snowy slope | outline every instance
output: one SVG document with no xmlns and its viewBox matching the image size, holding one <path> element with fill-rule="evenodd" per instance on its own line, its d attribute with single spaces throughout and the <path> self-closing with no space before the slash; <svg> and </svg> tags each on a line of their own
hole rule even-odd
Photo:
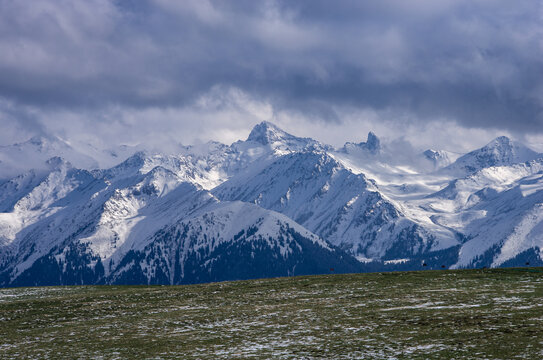
<svg viewBox="0 0 543 360">
<path fill-rule="evenodd" d="M 543 189 L 543 173 L 522 179 L 516 186 L 497 195 L 491 200 L 474 206 L 471 210 L 484 212 L 485 216 L 475 219 L 467 224 L 464 229 L 470 239 L 461 248 L 458 262 L 454 267 L 489 266 L 499 266 L 509 261 L 517 260 L 515 265 L 523 265 L 525 261 L 521 258 L 532 258 L 537 261 L 533 265 L 543 264 L 543 258 L 540 252 L 543 247 Z M 532 254 L 522 254 L 530 250 Z"/>
<path fill-rule="evenodd" d="M 450 165 L 460 157 L 460 154 L 448 151 L 442 150 L 426 149 L 422 154 L 432 165 L 434 170 L 436 170 Z"/>
<path fill-rule="evenodd" d="M 155 170 L 135 186 L 115 192 L 98 211 L 91 208 L 86 213 L 70 218 L 66 211 L 37 230 L 44 235 L 54 235 L 56 229 L 44 234 L 46 228 L 75 221 L 80 225 L 62 231 L 70 235 L 60 241 L 26 238 L 18 248 L 22 253 L 15 253 L 12 258 L 19 259 L 13 269 L 8 266 L 3 276 L 3 285 L 26 285 L 98 283 L 154 283 L 169 284 L 302 274 L 325 273 L 332 267 L 338 272 L 361 271 L 360 263 L 345 253 L 336 249 L 285 216 L 248 203 L 234 202 L 219 203 L 208 193 L 185 183 L 166 195 L 152 185 L 156 177 Z M 163 198 L 146 206 L 153 197 Z M 88 219 L 93 214 L 99 218 Z M 84 218 L 91 222 L 85 225 Z"/>
<path fill-rule="evenodd" d="M 179 222 L 158 232 L 142 251 L 135 251 L 115 269 L 108 281 L 114 283 L 132 283 L 136 279 L 142 279 L 136 282 L 177 284 L 263 277 L 323 273 L 328 273 L 332 267 L 337 272 L 359 271 L 361 266 L 355 259 L 337 249 L 331 247 L 321 239 L 283 215 L 263 209 L 255 205 L 239 202 L 227 202 L 216 204 L 203 210 L 199 215 Z"/>
<path fill-rule="evenodd" d="M 469 240 L 460 248 L 459 258 L 455 267 L 490 266 L 499 266 L 518 257 L 516 265 L 525 264 L 519 256 L 528 250 L 538 254 L 542 246 L 541 237 L 543 193 L 543 161 L 535 160 L 530 162 L 508 166 L 486 168 L 464 178 L 452 181 L 445 189 L 427 198 L 424 205 L 436 211 L 434 222 L 462 231 Z M 531 256 L 536 263 L 542 263 L 543 257 Z M 525 254 L 526 258 L 531 257 Z"/>
<path fill-rule="evenodd" d="M 469 174 L 488 167 L 497 166 L 511 165 L 536 159 L 542 157 L 543 155 L 538 153 L 523 145 L 512 140 L 505 136 L 501 136 L 493 140 L 483 147 L 458 158 L 454 163 L 446 167 L 445 169 L 452 172 Z"/>
<path fill-rule="evenodd" d="M 332 243 L 367 258 L 384 258 L 405 257 L 427 251 L 437 250 L 456 245 L 457 241 L 454 233 L 446 229 L 436 229 L 431 233 L 418 223 L 407 218 L 393 202 L 382 194 L 374 183 L 361 174 L 353 174 L 325 152 L 311 151 L 290 154 L 280 158 L 259 173 L 242 173 L 216 188 L 213 192 L 218 198 L 225 200 L 238 200 L 255 203 L 265 208 L 281 212 Z M 436 228 L 431 222 L 427 226 Z"/>
<path fill-rule="evenodd" d="M 187 214 L 210 201 L 211 195 L 184 181 L 166 169 L 157 166 L 143 175 L 135 169 L 125 168 L 124 176 L 109 179 L 83 170 L 72 169 L 63 164 L 46 176 L 44 180 L 29 193 L 17 201 L 12 211 L 0 214 L 3 233 L 4 247 L 0 253 L 0 262 L 4 266 L 3 270 L 11 281 L 34 264 L 36 260 L 52 251 L 62 249 L 57 255 L 60 259 L 67 256 L 65 250 L 74 244 L 82 244 L 107 263 L 116 259 L 131 248 L 139 246 L 139 241 L 152 234 L 163 226 Z M 6 230 L 9 224 L 11 232 Z"/>
<path fill-rule="evenodd" d="M 71 163 L 78 168 L 87 169 L 93 169 L 98 167 L 98 162 L 93 158 L 87 154 L 74 149 L 69 143 L 57 137 L 49 136 L 38 136 L 30 139 L 28 141 L 7 146 L 0 146 L 0 179 L 8 179 L 33 169 L 37 169 L 42 170 L 47 168 L 46 161 L 54 157 L 60 157 Z"/>
<path fill-rule="evenodd" d="M 347 271 L 358 271 L 357 263 L 352 257 L 330 248 L 328 244 L 286 217 L 249 204 L 235 203 L 231 205 L 221 203 L 195 183 L 193 172 L 178 163 L 179 158 L 149 156 L 139 153 L 116 167 L 106 171 L 91 172 L 74 169 L 66 162 L 60 162 L 32 190 L 21 194 L 15 205 L 0 215 L 3 245 L 0 254 L 0 279 L 3 284 L 22 285 L 62 283 L 130 282 L 123 265 L 136 253 L 141 254 L 152 246 L 154 234 L 184 219 L 183 224 L 195 223 L 193 231 L 206 239 L 216 237 L 215 242 L 240 240 L 233 235 L 257 226 L 261 229 L 248 239 L 263 238 L 267 243 L 280 240 L 287 243 L 265 250 L 277 258 L 277 250 L 282 257 L 295 251 L 297 261 L 291 256 L 288 264 L 276 264 L 278 275 L 322 272 L 330 266 Z M 206 234 L 200 230 L 201 220 L 219 213 L 216 224 Z M 320 265 L 313 259 L 303 259 L 299 252 L 305 247 L 327 261 Z M 263 267 L 251 276 L 268 276 Z M 242 254 L 237 254 L 227 261 L 237 263 Z M 235 275 L 216 271 L 227 279 Z M 345 256 L 345 265 L 338 261 L 340 256 Z M 206 211 L 211 205 L 215 206 L 210 213 Z M 47 275 L 43 274 L 43 268 L 49 269 Z M 165 259 L 153 259 L 157 264 Z M 159 281 L 148 277 L 147 282 Z M 158 164 L 170 167 L 173 171 Z M 200 269 L 208 273 L 209 269 Z"/>
<path fill-rule="evenodd" d="M 348 143 L 338 150 L 312 139 L 290 135 L 267 121 L 253 128 L 248 138 L 229 145 L 213 142 L 196 146 L 180 146 L 176 154 L 139 151 L 113 167 L 93 170 L 93 159 L 59 139 L 39 138 L 0 149 L 2 176 L 0 183 L 0 285 L 108 283 L 184 283 L 294 274 L 325 273 L 331 268 L 341 271 L 357 271 L 399 269 L 420 269 L 423 263 L 428 268 L 521 265 L 527 263 L 542 264 L 543 161 L 538 153 L 505 137 L 499 137 L 484 147 L 460 157 L 447 166 L 459 154 L 437 150 L 413 153 L 413 158 L 399 153 L 370 133 L 366 142 Z M 126 148 L 117 154 L 120 160 L 137 148 Z"/>
</svg>

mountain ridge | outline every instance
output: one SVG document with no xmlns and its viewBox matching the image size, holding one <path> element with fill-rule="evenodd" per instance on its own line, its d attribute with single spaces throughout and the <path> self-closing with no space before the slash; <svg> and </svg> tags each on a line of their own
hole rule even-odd
<svg viewBox="0 0 543 360">
<path fill-rule="evenodd" d="M 506 137 L 498 137 L 483 147 L 452 161 L 447 152 L 437 150 L 421 155 L 434 162 L 433 168 L 422 166 L 420 154 L 414 154 L 412 163 L 386 162 L 395 155 L 371 131 L 366 141 L 337 149 L 312 139 L 291 135 L 269 122 L 256 124 L 247 138 L 229 145 L 213 142 L 198 147 L 186 146 L 173 155 L 139 150 L 112 168 L 81 170 L 63 151 L 44 160 L 42 165 L 0 182 L 0 286 L 97 283 L 158 283 L 171 284 L 311 273 L 379 271 L 451 267 L 504 266 L 528 261 L 543 264 L 543 236 L 543 160 L 538 153 Z M 185 274 L 185 267 L 190 268 L 190 276 Z"/>
</svg>

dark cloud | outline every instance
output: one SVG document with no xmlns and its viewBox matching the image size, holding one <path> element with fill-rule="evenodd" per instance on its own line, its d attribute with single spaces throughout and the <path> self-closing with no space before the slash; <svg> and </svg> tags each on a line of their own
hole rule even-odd
<svg viewBox="0 0 543 360">
<path fill-rule="evenodd" d="M 0 97 L 24 114 L 29 107 L 43 112 L 39 122 L 49 127 L 48 111 L 64 111 L 85 114 L 95 122 L 112 120 L 102 114 L 112 107 L 129 111 L 194 107 L 203 96 L 218 89 L 237 89 L 273 106 L 274 112 L 289 111 L 327 122 L 343 122 L 343 108 L 365 109 L 392 114 L 409 114 L 411 121 L 426 122 L 445 118 L 467 127 L 498 128 L 520 133 L 543 131 L 543 8 L 539 0 L 442 0 L 335 1 L 275 1 L 141 0 L 38 1 L 34 2 L 0 0 Z M 193 117 L 179 120 L 181 124 L 199 119 Z M 196 115 L 204 113 L 200 107 Z M 91 128 L 80 124 L 78 128 Z"/>
</svg>

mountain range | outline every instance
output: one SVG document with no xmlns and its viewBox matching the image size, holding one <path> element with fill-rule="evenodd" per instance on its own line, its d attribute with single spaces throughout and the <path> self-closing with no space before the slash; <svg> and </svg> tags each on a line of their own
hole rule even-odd
<svg viewBox="0 0 543 360">
<path fill-rule="evenodd" d="M 95 284 L 180 284 L 253 278 L 325 273 L 514 266 L 543 264 L 543 155 L 507 137 L 496 138 L 487 145 L 466 154 L 430 149 L 409 157 L 396 153 L 371 132 L 365 142 L 347 143 L 338 149 L 309 138 L 290 135 L 267 121 L 253 127 L 248 138 L 229 145 L 213 142 L 197 146 L 180 146 L 175 154 L 144 151 L 139 147 L 122 147 L 104 152 L 77 150 L 64 140 L 52 137 L 35 137 L 26 142 L 0 147 L 0 286 Z M 103 169 L 104 156 L 114 165 Z"/>
</svg>

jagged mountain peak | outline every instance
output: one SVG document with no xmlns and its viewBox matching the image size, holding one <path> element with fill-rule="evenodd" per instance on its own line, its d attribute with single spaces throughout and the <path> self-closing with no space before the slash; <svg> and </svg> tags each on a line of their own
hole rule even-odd
<svg viewBox="0 0 543 360">
<path fill-rule="evenodd" d="M 508 166 L 516 163 L 520 163 L 536 159 L 543 155 L 536 152 L 524 145 L 505 136 L 501 136 L 494 139 L 481 148 L 468 153 L 459 158 L 452 164 L 445 169 L 451 170 L 461 170 L 469 173 L 473 173 L 481 169 L 494 166 Z"/>
<path fill-rule="evenodd" d="M 144 164 L 146 159 L 149 155 L 149 153 L 145 151 L 138 151 L 121 163 L 110 170 L 118 169 L 119 170 L 124 169 L 122 170 L 131 169 L 135 169 L 139 170 Z"/>
<path fill-rule="evenodd" d="M 73 164 L 77 168 L 94 169 L 98 168 L 98 163 L 94 158 L 74 148 L 66 141 L 58 137 L 47 135 L 39 135 L 31 138 L 23 142 L 15 143 L 10 145 L 0 146 L 0 178 L 11 178 L 23 173 L 31 169 L 37 169 L 46 170 L 51 166 L 47 161 L 52 158 L 58 156 Z"/>
<path fill-rule="evenodd" d="M 267 145 L 272 143 L 276 141 L 279 141 L 285 138 L 289 138 L 293 136 L 285 132 L 273 124 L 267 121 L 264 121 L 254 126 L 247 139 L 247 141 L 252 141 L 260 143 L 263 145 Z"/>
<path fill-rule="evenodd" d="M 442 156 L 442 152 L 443 151 L 431 149 L 428 149 L 424 151 L 423 154 L 425 156 L 429 159 L 436 159 Z"/>
<path fill-rule="evenodd" d="M 349 142 L 345 143 L 343 151 L 349 153 L 355 150 L 362 150 L 373 155 L 380 153 L 381 149 L 381 145 L 380 140 L 374 132 L 370 131 L 368 134 L 366 142 L 355 143 Z"/>
<path fill-rule="evenodd" d="M 56 153 L 76 152 L 76 150 L 66 141 L 54 135 L 43 134 L 41 135 L 36 135 L 25 141 L 13 144 L 13 147 L 21 150 L 26 149 L 32 149 L 37 152 L 40 153 L 48 154 L 52 156 Z"/>
<path fill-rule="evenodd" d="M 492 141 L 498 141 L 509 142 L 513 141 L 508 137 L 506 136 L 500 136 L 496 138 Z"/>
<path fill-rule="evenodd" d="M 499 136 L 492 140 L 480 149 L 478 150 L 496 150 L 502 153 L 511 153 L 515 151 L 515 149 L 520 147 L 525 148 L 523 145 L 517 143 L 517 142 L 506 136 Z"/>
<path fill-rule="evenodd" d="M 106 170 L 97 171 L 101 174 L 98 176 L 103 176 L 109 180 L 127 178 L 135 176 L 139 176 L 143 174 L 147 174 L 157 167 L 163 167 L 171 171 L 170 164 L 173 156 L 151 153 L 147 151 L 138 151 L 121 163 L 116 166 Z M 156 170 L 160 172 L 160 169 Z"/>
<path fill-rule="evenodd" d="M 402 152 L 406 147 L 385 144 L 371 131 L 363 142 L 345 144 L 344 149 L 334 149 L 315 140 L 291 135 L 269 122 L 262 122 L 253 128 L 247 140 L 227 145 L 216 142 L 176 147 L 174 152 L 134 151 L 141 148 L 120 146 L 117 166 L 89 171 L 81 169 L 68 141 L 36 137 L 24 143 L 0 147 L 0 166 L 35 161 L 40 167 L 21 176 L 0 180 L 0 285 L 28 285 L 62 283 L 173 283 L 230 280 L 244 277 L 327 272 L 356 255 L 368 265 L 362 269 L 421 269 L 422 263 L 439 267 L 502 264 L 515 258 L 526 261 L 521 252 L 534 244 L 538 253 L 543 248 L 541 236 L 543 213 L 543 159 L 541 155 L 506 137 L 498 137 L 483 147 L 463 156 L 456 164 L 461 171 L 448 173 L 442 169 L 461 154 L 431 149 L 422 153 Z M 313 264 L 302 271 L 300 265 L 309 261 Z M 55 144 L 57 150 L 50 152 L 48 143 Z M 530 261 L 543 265 L 543 257 Z M 335 245 L 350 253 L 336 252 Z M 357 271 L 359 264 L 344 269 Z M 282 272 L 272 272 L 277 263 Z M 437 165 L 430 169 L 428 160 Z M 77 150 L 80 143 L 71 143 Z"/>
<path fill-rule="evenodd" d="M 438 169 L 449 165 L 460 155 L 453 153 L 443 150 L 427 149 L 421 154 L 424 158 L 432 163 L 434 169 Z"/>
<path fill-rule="evenodd" d="M 135 169 L 143 173 L 147 173 L 153 169 L 158 166 L 169 168 L 168 164 L 183 157 L 181 156 L 171 155 L 143 150 L 135 153 L 117 166 L 114 168 L 121 168 L 126 169 L 130 168 Z"/>
<path fill-rule="evenodd" d="M 46 161 L 46 163 L 49 167 L 51 169 L 57 169 L 62 167 L 71 168 L 73 167 L 71 163 L 63 158 L 59 156 L 54 156 Z"/>
<path fill-rule="evenodd" d="M 518 142 L 513 140 L 506 136 L 499 136 L 491 141 L 480 149 L 471 152 L 471 153 L 480 152 L 478 153 L 492 151 L 496 156 L 509 157 L 522 157 L 526 155 L 537 155 L 537 153 L 531 149 L 524 145 Z"/>
<path fill-rule="evenodd" d="M 294 143 L 299 143 L 304 145 L 313 143 L 317 142 L 309 138 L 303 138 L 297 137 L 286 132 L 278 127 L 272 123 L 267 121 L 264 121 L 254 126 L 247 139 L 247 141 L 257 142 L 263 145 L 272 145 L 277 142 L 284 143 L 288 145 Z"/>
<path fill-rule="evenodd" d="M 379 151 L 380 147 L 380 141 L 379 139 L 374 132 L 370 131 L 368 134 L 366 144 L 367 148 L 371 151 Z"/>
</svg>

